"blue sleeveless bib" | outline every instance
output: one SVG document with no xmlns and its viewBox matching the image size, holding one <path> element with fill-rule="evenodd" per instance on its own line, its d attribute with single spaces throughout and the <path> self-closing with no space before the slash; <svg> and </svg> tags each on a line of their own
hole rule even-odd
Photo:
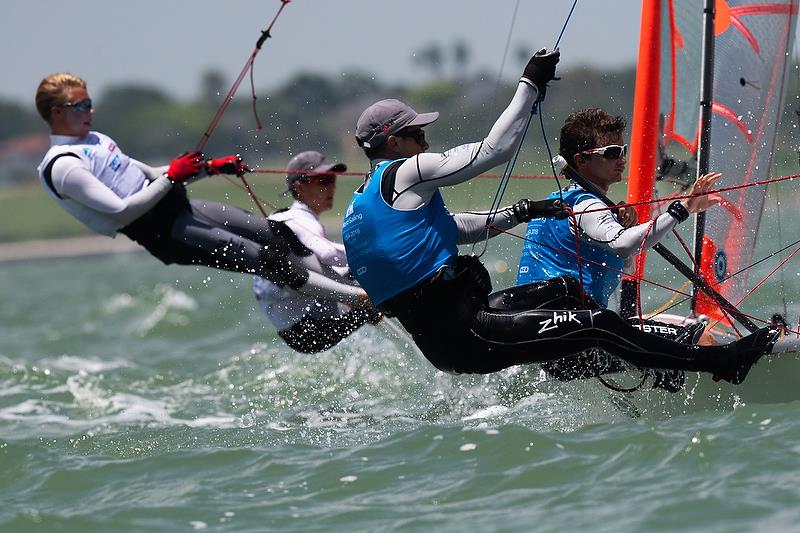
<svg viewBox="0 0 800 533">
<path fill-rule="evenodd" d="M 406 211 L 393 208 L 386 203 L 381 194 L 381 184 L 384 172 L 393 161 L 385 161 L 377 166 L 363 191 L 355 193 L 346 212 L 342 228 L 343 238 L 350 269 L 375 306 L 428 278 L 443 266 L 455 266 L 457 254 L 457 228 L 453 217 L 447 210 L 440 193 L 436 192 L 429 203 L 415 210 Z"/>
<path fill-rule="evenodd" d="M 526 240 L 520 260 L 517 281 L 517 285 L 544 280 L 559 276 L 568 275 L 581 280 L 577 261 L 576 238 L 570 230 L 570 219 L 558 220 L 551 218 L 539 218 L 529 221 L 526 232 Z M 621 276 L 619 272 L 624 266 L 624 259 L 605 248 L 581 240 L 580 248 L 582 283 L 585 291 L 601 306 L 607 307 L 609 298 L 618 284 Z M 598 198 L 581 188 L 563 191 L 563 198 L 566 204 L 572 207 L 584 200 Z M 547 198 L 551 199 L 561 198 L 557 190 Z"/>
</svg>

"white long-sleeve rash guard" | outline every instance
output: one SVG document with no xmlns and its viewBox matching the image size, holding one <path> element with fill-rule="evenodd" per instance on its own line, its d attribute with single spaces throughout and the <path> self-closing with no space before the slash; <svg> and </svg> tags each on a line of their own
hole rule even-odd
<svg viewBox="0 0 800 533">
<path fill-rule="evenodd" d="M 400 210 L 414 210 L 429 202 L 438 188 L 455 185 L 467 181 L 508 160 L 522 141 L 522 135 L 538 92 L 534 86 L 521 81 L 511 102 L 495 123 L 486 137 L 481 141 L 462 145 L 441 153 L 423 153 L 407 159 L 396 171 L 393 207 Z M 459 232 L 459 244 L 472 243 L 484 238 L 487 213 L 459 213 L 454 216 Z M 491 236 L 498 234 L 500 230 L 507 230 L 520 223 L 513 214 L 512 207 L 506 207 L 498 212 L 492 224 Z M 373 167 L 383 160 L 372 160 Z"/>
<path fill-rule="evenodd" d="M 654 221 L 650 221 L 627 228 L 622 226 L 603 202 L 597 199 L 589 199 L 577 203 L 574 208 L 582 239 L 588 242 L 609 249 L 622 258 L 627 259 L 636 254 L 643 247 L 650 248 L 668 234 L 678 223 L 676 219 L 668 213 L 661 214 Z M 572 227 L 573 234 L 576 229 Z"/>
<path fill-rule="evenodd" d="M 116 228 L 123 228 L 146 213 L 165 196 L 172 186 L 172 182 L 163 174 L 168 167 L 153 167 L 132 159 L 131 163 L 141 169 L 148 179 L 149 183 L 126 198 L 121 198 L 93 175 L 83 161 L 75 157 L 61 157 L 54 163 L 51 174 L 54 187 L 58 193 L 77 202 L 101 215 L 103 219 L 110 221 Z"/>
</svg>

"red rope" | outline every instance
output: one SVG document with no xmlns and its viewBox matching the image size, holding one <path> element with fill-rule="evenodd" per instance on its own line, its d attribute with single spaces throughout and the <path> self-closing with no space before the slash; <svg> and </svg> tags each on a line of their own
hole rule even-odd
<svg viewBox="0 0 800 533">
<path fill-rule="evenodd" d="M 575 240 L 575 255 L 578 268 L 578 279 L 581 292 L 581 299 L 583 307 L 586 308 L 586 298 L 585 300 L 586 293 L 583 281 L 582 258 L 580 252 L 580 234 L 579 236 L 580 228 L 577 219 L 571 207 L 565 205 L 565 210 L 568 210 L 570 222 L 574 225 L 575 230 L 574 234 Z"/>
<path fill-rule="evenodd" d="M 239 177 L 243 184 L 247 192 L 252 199 L 259 210 L 266 219 L 268 214 L 255 194 L 247 181 L 244 177 L 244 175 L 240 175 Z"/>
<path fill-rule="evenodd" d="M 697 269 L 697 264 L 695 258 L 690 250 L 688 246 L 676 230 L 673 227 L 672 233 L 678 241 L 684 251 L 687 255 L 695 269 L 695 272 Z"/>
<path fill-rule="evenodd" d="M 281 0 L 281 5 L 268 27 L 264 30 L 255 47 L 238 76 L 231 87 L 208 127 L 205 131 L 195 147 L 195 151 L 202 152 L 213 131 L 218 124 L 222 116 L 229 106 L 243 79 L 250 69 L 251 75 L 251 85 L 253 89 L 253 108 L 255 113 L 255 90 L 252 77 L 252 68 L 255 58 L 259 52 L 264 41 L 271 36 L 271 30 L 284 8 L 291 0 Z M 260 130 L 262 128 L 256 112 L 256 119 Z"/>
<path fill-rule="evenodd" d="M 513 179 L 543 179 L 552 180 L 552 176 L 542 175 L 528 175 L 516 174 L 509 177 Z M 286 175 L 287 171 L 284 169 L 255 169 L 251 172 L 258 174 L 279 174 Z M 360 176 L 362 177 L 366 175 L 366 171 L 352 171 L 348 172 L 336 172 L 337 175 L 352 176 Z M 487 173 L 477 176 L 478 178 L 487 179 L 496 179 L 502 177 L 500 174 L 492 173 Z M 331 171 L 323 172 L 318 172 L 307 170 L 297 171 L 298 172 L 306 175 L 323 174 L 329 174 Z"/>
<path fill-rule="evenodd" d="M 496 231 L 524 241 L 529 242 L 575 257 L 576 255 L 565 250 L 552 247 L 545 244 L 536 242 L 524 236 L 517 235 L 501 228 L 494 226 L 489 227 Z M 691 294 L 681 291 L 646 278 L 643 276 L 635 278 L 635 281 L 647 283 L 656 287 L 664 289 L 673 293 L 678 294 L 687 298 L 692 298 Z M 624 275 L 629 275 L 625 271 L 611 267 L 603 263 L 586 258 L 583 258 L 583 261 L 599 266 L 608 270 L 614 272 Z M 742 312 L 742 315 L 755 321 L 765 324 L 771 324 L 771 321 L 752 315 Z"/>
<path fill-rule="evenodd" d="M 737 306 L 754 293 L 772 276 L 782 267 L 796 255 L 800 251 L 800 247 L 798 247 L 785 259 L 780 262 L 769 274 L 760 281 L 737 302 L 733 305 Z M 720 321 L 716 321 L 712 326 L 717 324 Z M 800 324 L 798 324 L 798 329 L 800 332 Z M 730 319 L 726 314 L 726 318 Z"/>
<path fill-rule="evenodd" d="M 621 203 L 616 205 L 576 212 L 577 215 L 588 213 L 604 211 L 628 207 L 634 207 L 653 204 L 660 204 L 676 200 L 687 199 L 707 195 L 714 194 L 785 181 L 800 178 L 800 174 L 762 180 L 750 183 L 727 187 L 709 191 L 705 193 L 697 193 L 689 195 L 673 195 L 668 197 L 630 203 Z M 509 176 L 511 179 L 532 180 L 552 180 L 552 175 L 532 174 L 513 174 Z M 258 174 L 280 174 L 284 175 L 287 173 L 285 169 L 255 169 L 251 172 Z M 348 172 L 337 172 L 336 175 L 353 176 L 363 176 L 367 173 L 363 171 L 350 171 Z M 497 179 L 502 177 L 502 174 L 490 173 L 485 173 L 476 177 L 482 179 Z M 313 175 L 315 171 L 302 171 L 304 174 Z M 325 174 L 330 172 L 319 172 Z"/>
<path fill-rule="evenodd" d="M 262 214 L 266 217 L 268 216 L 265 211 L 261 204 L 265 204 L 269 207 L 274 210 L 281 209 L 270 202 L 265 201 L 261 198 L 255 194 L 255 193 L 246 181 L 241 177 L 242 185 L 232 179 L 228 176 L 224 176 L 227 181 L 233 185 L 241 189 L 247 193 L 258 207 Z"/>
<path fill-rule="evenodd" d="M 644 250 L 647 239 L 655 224 L 655 218 L 649 224 L 641 243 L 639 252 L 637 255 L 637 271 L 644 272 Z M 640 326 L 643 330 L 644 321 L 641 300 L 640 280 L 636 280 L 637 308 L 637 314 L 640 322 Z"/>
<path fill-rule="evenodd" d="M 596 208 L 587 210 L 577 213 L 580 214 L 605 211 L 622 207 L 634 207 L 653 204 L 658 204 L 676 200 L 686 199 L 736 190 L 773 183 L 800 178 L 800 174 L 764 180 L 733 186 L 725 187 L 703 193 L 698 193 L 687 195 L 677 195 L 666 198 L 662 198 L 625 204 L 621 204 L 611 207 Z"/>
</svg>

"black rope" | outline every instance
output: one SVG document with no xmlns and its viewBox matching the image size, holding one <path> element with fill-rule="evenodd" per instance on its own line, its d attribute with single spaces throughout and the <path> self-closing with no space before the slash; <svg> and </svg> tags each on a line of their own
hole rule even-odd
<svg viewBox="0 0 800 533">
<path fill-rule="evenodd" d="M 490 228 L 495 218 L 498 213 L 502 198 L 506 190 L 515 164 L 521 151 L 522 146 L 527 135 L 533 116 L 538 113 L 538 109 L 542 99 L 537 98 L 532 107 L 520 140 L 514 155 L 508 162 L 500 179 L 499 185 L 487 217 L 486 224 L 486 231 L 483 248 L 479 254 L 475 254 L 476 242 L 472 247 L 472 254 L 480 257 L 485 253 L 488 247 L 488 241 L 490 234 Z M 557 49 L 564 34 L 576 6 L 578 0 L 574 0 L 570 10 L 565 20 L 553 49 Z M 542 127 L 543 137 L 550 153 L 549 146 L 543 122 L 540 114 L 540 119 Z M 560 191 L 560 183 L 556 176 L 556 180 Z M 554 174 L 555 176 L 555 170 L 553 166 Z"/>
</svg>

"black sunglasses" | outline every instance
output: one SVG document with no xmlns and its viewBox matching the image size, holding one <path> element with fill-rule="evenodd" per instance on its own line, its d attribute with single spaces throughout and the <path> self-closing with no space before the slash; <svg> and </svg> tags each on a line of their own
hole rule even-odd
<svg viewBox="0 0 800 533">
<path fill-rule="evenodd" d="M 403 129 L 394 134 L 395 136 L 403 138 L 409 138 L 414 140 L 418 144 L 422 145 L 425 139 L 425 133 L 423 129 L 420 128 L 416 129 Z"/>
<path fill-rule="evenodd" d="M 92 110 L 93 106 L 92 101 L 89 97 L 85 99 L 75 103 L 67 103 L 61 104 L 61 107 L 69 107 L 74 109 L 79 112 L 87 112 Z"/>
<path fill-rule="evenodd" d="M 336 174 L 317 174 L 315 175 L 303 175 L 301 179 L 302 183 L 309 183 L 313 177 L 321 186 L 329 186 L 335 184 L 336 180 Z"/>
<path fill-rule="evenodd" d="M 580 152 L 584 154 L 597 154 L 602 156 L 603 158 L 611 160 L 616 160 L 626 155 L 628 147 L 626 143 L 623 145 L 609 145 Z"/>
</svg>

